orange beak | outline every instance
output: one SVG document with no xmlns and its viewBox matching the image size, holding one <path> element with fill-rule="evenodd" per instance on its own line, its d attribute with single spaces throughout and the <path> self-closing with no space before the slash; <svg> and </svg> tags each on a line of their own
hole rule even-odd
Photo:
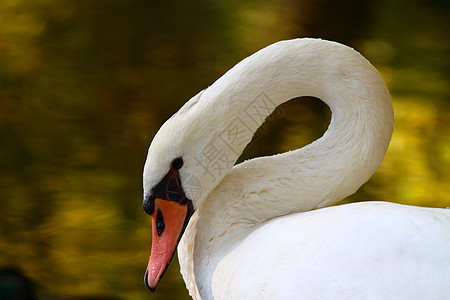
<svg viewBox="0 0 450 300">
<path fill-rule="evenodd" d="M 147 287 L 150 291 L 154 292 L 158 284 L 169 265 L 172 259 L 179 241 L 186 227 L 192 213 L 192 209 L 189 205 L 181 204 L 175 201 L 170 201 L 158 198 L 156 198 L 154 204 L 154 210 L 151 215 L 152 219 L 152 246 L 149 261 L 144 280 Z"/>
</svg>

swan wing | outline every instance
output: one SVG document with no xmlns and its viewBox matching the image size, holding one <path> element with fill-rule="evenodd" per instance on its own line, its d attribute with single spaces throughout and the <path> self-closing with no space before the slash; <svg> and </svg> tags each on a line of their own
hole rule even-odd
<svg viewBox="0 0 450 300">
<path fill-rule="evenodd" d="M 215 299 L 230 299 L 230 294 L 237 299 L 450 299 L 450 210 L 417 207 L 380 202 L 366 202 L 326 208 L 277 218 L 265 223 L 243 240 L 239 245 L 220 261 L 213 275 L 212 288 Z"/>
</svg>

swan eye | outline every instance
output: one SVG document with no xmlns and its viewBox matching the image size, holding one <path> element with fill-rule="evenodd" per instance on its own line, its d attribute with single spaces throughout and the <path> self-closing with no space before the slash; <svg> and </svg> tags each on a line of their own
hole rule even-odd
<svg viewBox="0 0 450 300">
<path fill-rule="evenodd" d="M 174 159 L 171 163 L 171 168 L 175 170 L 179 170 L 183 165 L 183 159 L 180 157 L 178 157 Z"/>
</svg>

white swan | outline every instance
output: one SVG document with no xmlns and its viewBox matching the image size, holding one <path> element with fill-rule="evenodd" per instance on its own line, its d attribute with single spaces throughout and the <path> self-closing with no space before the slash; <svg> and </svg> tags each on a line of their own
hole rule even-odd
<svg viewBox="0 0 450 300">
<path fill-rule="evenodd" d="M 192 298 L 201 299 L 450 299 L 450 210 L 414 207 L 382 202 L 369 202 L 324 208 L 355 192 L 378 168 L 389 144 L 393 126 L 393 112 L 389 93 L 381 76 L 371 64 L 353 49 L 337 43 L 315 39 L 298 39 L 274 43 L 240 62 L 212 85 L 194 97 L 161 127 L 151 144 L 144 170 L 144 209 L 153 219 L 152 249 L 145 280 L 147 286 L 154 291 L 177 246 L 182 274 Z M 232 167 L 234 163 L 265 118 L 280 104 L 298 96 L 312 96 L 322 99 L 332 110 L 332 121 L 324 136 L 304 148 L 273 156 L 253 159 Z"/>
</svg>

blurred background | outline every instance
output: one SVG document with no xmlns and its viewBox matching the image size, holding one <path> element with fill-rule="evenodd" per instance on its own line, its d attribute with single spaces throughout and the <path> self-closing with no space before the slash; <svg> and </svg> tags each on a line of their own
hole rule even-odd
<svg viewBox="0 0 450 300">
<path fill-rule="evenodd" d="M 203 0 L 198 1 L 98 0 L 0 0 L 0 267 L 18 271 L 30 281 L 35 295 L 42 299 L 189 299 L 175 259 L 155 295 L 147 291 L 142 280 L 150 251 L 151 233 L 150 219 L 142 210 L 142 170 L 149 143 L 161 124 L 194 94 L 209 85 L 240 60 L 274 41 L 299 37 L 321 37 L 350 45 L 362 53 L 380 70 L 391 91 L 396 118 L 394 135 L 386 157 L 379 170 L 357 193 L 344 201 L 383 200 L 422 206 L 450 207 L 450 87 L 450 2 L 446 0 L 297 0 L 229 1 Z M 330 116 L 328 108 L 318 100 L 289 101 L 281 107 L 283 118 L 274 118 L 247 149 L 241 159 L 295 149 L 321 136 L 327 127 Z"/>
</svg>

